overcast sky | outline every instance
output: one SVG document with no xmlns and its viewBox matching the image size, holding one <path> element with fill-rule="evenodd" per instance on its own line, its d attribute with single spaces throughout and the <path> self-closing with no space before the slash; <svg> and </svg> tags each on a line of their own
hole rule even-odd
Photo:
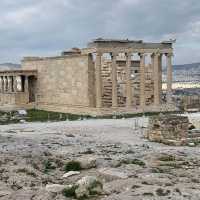
<svg viewBox="0 0 200 200">
<path fill-rule="evenodd" d="M 195 62 L 200 62 L 200 0 L 0 0 L 0 62 L 19 62 L 23 56 L 41 56 L 58 55 L 62 50 L 74 47 L 84 47 L 90 40 L 98 37 L 111 38 L 118 38 L 141 39 L 145 41 L 160 41 L 172 38 L 176 38 L 174 63 L 179 64 Z"/>
</svg>

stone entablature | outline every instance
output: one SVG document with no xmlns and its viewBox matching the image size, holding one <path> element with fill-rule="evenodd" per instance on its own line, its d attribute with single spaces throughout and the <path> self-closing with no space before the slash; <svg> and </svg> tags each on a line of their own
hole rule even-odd
<svg viewBox="0 0 200 200">
<path fill-rule="evenodd" d="M 139 40 L 140 41 L 124 40 L 109 40 L 101 39 L 97 39 L 88 44 L 88 48 L 86 48 L 82 49 L 82 53 L 85 54 L 91 53 L 94 52 L 99 52 L 104 53 L 109 52 L 113 52 L 117 53 L 124 52 L 124 51 L 128 53 L 155 53 L 155 51 L 158 51 L 163 54 L 169 53 L 173 53 L 172 45 L 174 41 L 167 41 L 159 43 L 144 43 L 143 41 Z"/>
<path fill-rule="evenodd" d="M 27 76 L 37 76 L 37 71 L 35 70 L 22 70 L 19 69 L 15 70 L 0 70 L 0 76 L 18 76 L 22 75 Z"/>
</svg>

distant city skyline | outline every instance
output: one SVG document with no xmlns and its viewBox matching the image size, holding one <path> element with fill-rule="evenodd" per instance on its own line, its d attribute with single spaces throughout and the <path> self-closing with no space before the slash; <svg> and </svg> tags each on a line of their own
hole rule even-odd
<svg viewBox="0 0 200 200">
<path fill-rule="evenodd" d="M 90 40 L 100 37 L 105 38 L 140 39 L 146 41 L 150 41 L 159 42 L 163 40 L 178 39 L 174 46 L 174 52 L 175 54 L 173 64 L 179 64 L 200 62 L 200 1 L 196 0 L 126 0 L 51 0 L 20 0 L 16 1 L 10 0 L 1 0 L 0 5 L 0 63 L 10 62 L 15 63 L 19 63 L 24 56 L 45 56 L 58 55 L 63 50 L 75 47 L 84 48 Z"/>
</svg>

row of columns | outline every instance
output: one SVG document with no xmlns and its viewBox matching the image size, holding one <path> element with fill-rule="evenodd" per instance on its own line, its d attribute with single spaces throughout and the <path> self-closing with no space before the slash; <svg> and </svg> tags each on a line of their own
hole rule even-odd
<svg viewBox="0 0 200 200">
<path fill-rule="evenodd" d="M 0 92 L 3 93 L 21 92 L 22 92 L 24 88 L 24 92 L 28 92 L 28 76 L 23 76 L 25 77 L 24 81 L 24 85 L 21 84 L 23 84 L 22 81 L 22 76 L 9 76 L 5 75 L 7 76 L 0 76 Z"/>
<path fill-rule="evenodd" d="M 153 66 L 154 88 L 154 104 L 156 105 L 160 105 L 161 101 L 162 81 L 162 54 L 158 53 L 153 53 L 151 56 L 151 63 Z M 99 51 L 96 54 L 95 68 L 96 90 L 96 107 L 101 109 L 102 105 L 102 88 L 101 65 L 101 59 L 102 55 Z M 132 54 L 130 53 L 126 53 L 126 106 L 131 108 L 132 104 L 132 98 L 133 98 L 131 82 L 131 60 Z M 115 53 L 111 53 L 112 67 L 112 107 L 116 107 L 118 106 L 117 99 L 117 55 L 119 55 Z M 142 53 L 138 55 L 140 55 L 140 105 L 142 108 L 144 107 L 146 102 L 145 91 L 145 60 L 146 54 Z M 170 53 L 166 54 L 167 60 L 167 102 L 171 104 L 172 88 L 172 55 L 173 54 Z"/>
</svg>

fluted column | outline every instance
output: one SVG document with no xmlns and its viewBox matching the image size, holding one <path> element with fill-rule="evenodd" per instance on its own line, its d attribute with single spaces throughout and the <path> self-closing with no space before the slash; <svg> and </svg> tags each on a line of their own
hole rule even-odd
<svg viewBox="0 0 200 200">
<path fill-rule="evenodd" d="M 102 84 L 101 69 L 101 60 L 102 54 L 98 52 L 97 52 L 96 56 L 95 67 L 95 72 L 96 88 L 96 107 L 98 108 L 102 107 Z"/>
<path fill-rule="evenodd" d="M 28 92 L 29 89 L 28 76 L 25 76 L 24 88 L 24 92 Z"/>
<path fill-rule="evenodd" d="M 140 105 L 143 109 L 146 103 L 145 92 L 145 57 L 146 55 L 142 53 L 141 55 L 140 53 Z"/>
<path fill-rule="evenodd" d="M 131 53 L 127 53 L 126 56 L 126 107 L 131 107 L 132 103 L 132 94 L 131 79 L 131 55 L 132 57 Z"/>
<path fill-rule="evenodd" d="M 17 77 L 15 76 L 13 76 L 13 88 L 14 92 L 17 92 Z"/>
<path fill-rule="evenodd" d="M 116 107 L 118 106 L 117 97 L 117 66 L 116 59 L 117 55 L 116 53 L 112 53 L 111 55 L 112 63 L 112 107 Z"/>
<path fill-rule="evenodd" d="M 12 92 L 12 84 L 11 86 L 12 82 L 11 77 L 9 75 L 7 78 L 8 87 L 6 88 L 8 88 L 8 92 Z"/>
<path fill-rule="evenodd" d="M 8 91 L 7 90 L 7 77 L 5 76 L 3 77 L 4 87 L 4 92 Z"/>
<path fill-rule="evenodd" d="M 1 77 L 2 81 L 2 92 L 4 92 L 4 83 L 5 85 L 4 80 L 4 76 Z"/>
<path fill-rule="evenodd" d="M 159 59 L 159 93 L 160 103 L 161 105 L 162 91 L 162 58 L 163 54 L 160 54 Z"/>
<path fill-rule="evenodd" d="M 0 91 L 2 94 L 3 90 L 3 80 L 1 76 L 0 77 Z"/>
<path fill-rule="evenodd" d="M 167 57 L 167 103 L 171 103 L 172 99 L 172 54 L 170 53 L 166 55 Z"/>
<path fill-rule="evenodd" d="M 17 91 L 22 92 L 22 77 L 21 76 L 17 76 L 16 78 L 17 90 Z"/>
<path fill-rule="evenodd" d="M 159 83 L 160 85 L 159 78 L 159 63 L 160 53 L 156 53 L 152 55 L 154 62 L 153 61 L 154 65 L 154 69 L 153 67 L 154 75 L 154 105 L 160 105 L 160 93 L 159 95 L 160 88 Z"/>
</svg>

